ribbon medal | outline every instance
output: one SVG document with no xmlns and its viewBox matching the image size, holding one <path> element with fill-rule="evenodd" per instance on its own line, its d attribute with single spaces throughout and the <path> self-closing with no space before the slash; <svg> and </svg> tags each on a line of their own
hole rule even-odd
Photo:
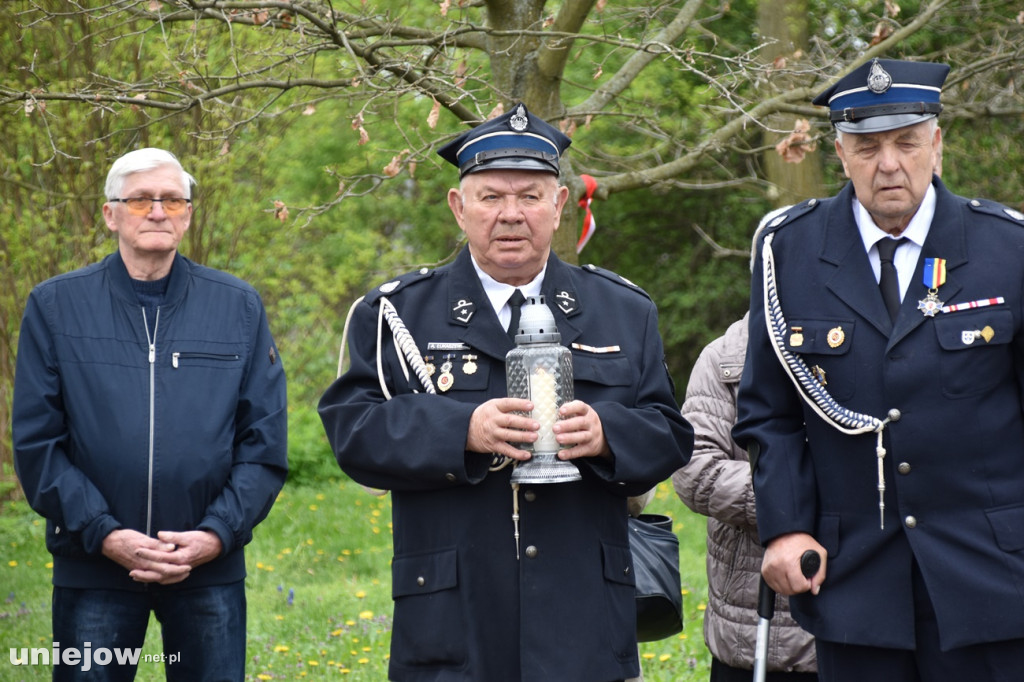
<svg viewBox="0 0 1024 682">
<path fill-rule="evenodd" d="M 946 280 L 946 260 L 941 258 L 927 258 L 924 265 L 923 276 L 923 283 L 929 289 L 926 297 L 918 302 L 918 309 L 927 317 L 934 317 L 941 309 L 944 304 L 937 296 L 937 290 Z"/>
</svg>

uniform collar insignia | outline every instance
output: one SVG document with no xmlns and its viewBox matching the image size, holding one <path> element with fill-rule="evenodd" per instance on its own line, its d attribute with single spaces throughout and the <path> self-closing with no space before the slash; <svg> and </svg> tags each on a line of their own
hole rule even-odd
<svg viewBox="0 0 1024 682">
<path fill-rule="evenodd" d="M 475 306 L 474 302 L 464 299 L 460 299 L 452 304 L 451 313 L 451 319 L 455 322 L 461 324 L 468 324 L 475 312 Z"/>
<path fill-rule="evenodd" d="M 558 308 L 567 316 L 571 315 L 579 311 L 579 304 L 574 292 L 566 290 L 558 290 L 555 296 L 555 302 Z"/>
</svg>

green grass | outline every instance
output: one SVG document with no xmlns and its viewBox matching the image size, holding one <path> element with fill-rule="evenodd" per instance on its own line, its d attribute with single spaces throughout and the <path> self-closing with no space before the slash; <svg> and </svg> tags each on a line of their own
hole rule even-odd
<svg viewBox="0 0 1024 682">
<path fill-rule="evenodd" d="M 286 485 L 270 515 L 255 531 L 255 538 L 247 549 L 248 641 L 247 680 L 348 679 L 386 681 L 391 625 L 390 572 L 391 544 L 390 497 L 373 497 L 347 479 L 309 486 Z M 50 680 L 49 666 L 12 666 L 9 654 L 11 648 L 48 648 L 52 646 L 50 619 L 50 557 L 44 549 L 44 523 L 22 502 L 9 502 L 0 511 L 0 680 Z M 661 485 L 647 511 L 671 515 L 680 541 L 682 586 L 684 594 L 684 633 L 665 640 L 640 644 L 646 682 L 687 682 L 707 679 L 710 661 L 701 632 L 706 586 L 704 562 L 705 519 L 689 512 L 674 495 L 668 482 Z M 143 656 L 160 657 L 159 625 L 153 620 L 150 625 Z M 164 680 L 161 664 L 140 662 L 138 681 Z"/>
</svg>

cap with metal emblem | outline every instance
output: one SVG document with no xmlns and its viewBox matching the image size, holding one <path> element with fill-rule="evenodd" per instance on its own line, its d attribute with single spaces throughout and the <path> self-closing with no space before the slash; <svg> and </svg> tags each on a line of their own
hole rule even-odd
<svg viewBox="0 0 1024 682">
<path fill-rule="evenodd" d="M 488 170 L 523 170 L 559 174 L 559 156 L 571 145 L 571 140 L 557 129 L 541 119 L 530 114 L 524 105 L 520 103 L 512 107 L 510 112 L 490 120 L 466 132 L 447 144 L 437 152 L 440 156 L 460 169 L 460 177 L 470 173 Z"/>
<path fill-rule="evenodd" d="M 830 109 L 830 120 L 838 131 L 853 133 L 869 133 L 886 131 L 908 126 L 936 117 L 942 110 L 940 99 L 941 89 L 950 69 L 948 65 L 937 63 L 874 59 L 850 73 L 815 98 L 812 103 L 816 105 L 828 105 Z"/>
</svg>

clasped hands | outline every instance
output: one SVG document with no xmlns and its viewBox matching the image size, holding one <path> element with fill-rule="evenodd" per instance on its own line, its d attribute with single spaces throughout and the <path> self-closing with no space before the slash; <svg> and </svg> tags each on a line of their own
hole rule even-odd
<svg viewBox="0 0 1024 682">
<path fill-rule="evenodd" d="M 477 407 L 472 414 L 467 435 L 466 449 L 473 452 L 501 454 L 516 460 L 524 461 L 530 459 L 531 453 L 513 446 L 511 443 L 532 443 L 537 439 L 541 423 L 529 416 L 534 407 L 532 401 L 516 398 L 499 398 L 486 401 Z M 552 430 L 559 445 L 565 448 L 558 451 L 558 459 L 569 460 L 584 457 L 610 457 L 611 453 L 606 442 L 600 417 L 587 403 L 577 400 L 563 404 L 558 411 L 559 418 Z"/>
<path fill-rule="evenodd" d="M 189 576 L 192 569 L 217 557 L 222 551 L 221 541 L 215 533 L 203 530 L 177 532 L 160 530 L 155 538 L 134 530 L 121 528 L 112 532 L 103 540 L 102 554 L 129 570 L 130 577 L 137 582 L 161 584 L 165 585 L 181 582 Z"/>
</svg>

